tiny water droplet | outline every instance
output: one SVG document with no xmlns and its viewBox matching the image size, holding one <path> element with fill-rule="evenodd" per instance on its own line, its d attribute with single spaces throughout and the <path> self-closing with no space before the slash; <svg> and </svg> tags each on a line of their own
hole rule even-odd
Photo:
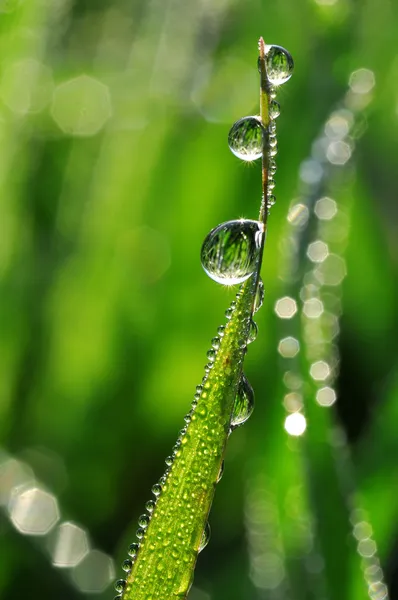
<svg viewBox="0 0 398 600">
<path fill-rule="evenodd" d="M 254 161 L 262 156 L 263 138 L 267 133 L 262 124 L 259 116 L 248 116 L 236 121 L 230 130 L 228 137 L 228 141 L 229 147 L 233 154 L 244 161 Z"/>
<path fill-rule="evenodd" d="M 268 151 L 270 157 L 275 157 L 277 155 L 278 151 L 277 143 L 274 147 L 270 147 Z"/>
<path fill-rule="evenodd" d="M 280 107 L 279 103 L 275 100 L 271 100 L 269 107 L 269 114 L 271 119 L 276 119 L 280 114 Z"/>
<path fill-rule="evenodd" d="M 232 308 L 228 308 L 225 312 L 225 316 L 228 320 L 231 319 L 231 318 L 233 314 L 233 310 Z"/>
<path fill-rule="evenodd" d="M 246 422 L 252 413 L 254 408 L 254 393 L 252 388 L 245 375 L 242 375 L 235 400 L 231 420 L 231 430 L 235 429 Z"/>
<path fill-rule="evenodd" d="M 258 331 L 258 327 L 256 323 L 252 320 L 250 324 L 248 339 L 248 344 L 254 342 L 257 337 Z"/>
<path fill-rule="evenodd" d="M 268 197 L 268 205 L 271 206 L 275 205 L 276 201 L 276 197 L 274 195 L 270 194 Z"/>
<path fill-rule="evenodd" d="M 126 585 L 126 581 L 122 579 L 118 579 L 115 584 L 115 588 L 116 592 L 121 593 L 123 592 Z"/>
<path fill-rule="evenodd" d="M 289 80 L 292 75 L 294 66 L 293 58 L 285 48 L 277 45 L 270 45 L 265 48 L 266 55 L 265 56 L 267 75 L 269 82 L 275 85 L 280 85 Z"/>
<path fill-rule="evenodd" d="M 136 543 L 134 543 L 129 546 L 128 553 L 131 558 L 135 558 L 138 552 L 140 545 Z"/>
<path fill-rule="evenodd" d="M 225 332 L 225 327 L 226 326 L 222 325 L 218 327 L 217 331 L 219 335 L 220 336 L 224 336 Z"/>
<path fill-rule="evenodd" d="M 275 181 L 271 178 L 270 178 L 267 183 L 267 189 L 268 191 L 272 191 L 275 187 Z"/>
<path fill-rule="evenodd" d="M 199 552 L 200 552 L 206 547 L 210 540 L 211 534 L 211 530 L 209 522 L 208 521 L 203 532 L 199 547 Z"/>
<path fill-rule="evenodd" d="M 271 136 L 275 136 L 276 132 L 276 125 L 275 121 L 271 121 L 268 127 L 270 137 Z"/>
<path fill-rule="evenodd" d="M 220 467 L 220 471 L 219 471 L 217 479 L 217 483 L 219 483 L 222 478 L 224 471 L 225 465 L 225 461 L 223 460 Z"/>
<path fill-rule="evenodd" d="M 184 417 L 184 420 L 188 425 L 191 421 L 191 416 L 192 415 L 188 414 Z"/>
<path fill-rule="evenodd" d="M 211 342 L 212 346 L 215 350 L 218 350 L 220 346 L 220 341 L 221 341 L 219 337 L 214 337 Z"/>
<path fill-rule="evenodd" d="M 131 560 L 127 559 L 122 563 L 122 568 L 125 572 L 129 573 L 131 571 L 132 567 L 133 564 Z"/>
<path fill-rule="evenodd" d="M 144 529 L 148 527 L 150 521 L 150 517 L 148 515 L 144 514 L 139 517 L 138 522 L 139 526 Z"/>
<path fill-rule="evenodd" d="M 159 496 L 161 494 L 162 488 L 160 484 L 154 484 L 152 487 L 152 492 L 155 496 Z"/>
<path fill-rule="evenodd" d="M 272 148 L 277 148 L 277 140 L 276 136 L 271 136 L 269 142 L 269 147 Z"/>
<path fill-rule="evenodd" d="M 264 286 L 262 279 L 260 277 L 258 284 L 258 286 L 256 292 L 254 304 L 254 313 L 255 313 L 262 307 L 264 300 L 265 293 Z"/>
<path fill-rule="evenodd" d="M 196 393 L 200 395 L 203 390 L 203 386 L 202 385 L 198 385 L 196 388 Z"/>
<path fill-rule="evenodd" d="M 151 500 L 150 500 L 146 502 L 145 507 L 148 512 L 151 513 L 154 511 L 156 505 L 155 501 Z"/>
<path fill-rule="evenodd" d="M 277 170 L 277 166 L 275 161 L 274 160 L 270 160 L 269 164 L 269 168 L 268 168 L 270 175 L 275 175 L 275 174 Z"/>
<path fill-rule="evenodd" d="M 116 596 L 115 596 L 113 600 L 122 600 L 122 595 L 118 595 Z"/>
<path fill-rule="evenodd" d="M 216 354 L 215 350 L 209 350 L 207 353 L 207 358 L 210 360 L 208 361 L 214 362 L 216 358 Z"/>
<path fill-rule="evenodd" d="M 145 533 L 145 529 L 144 529 L 140 527 L 140 528 L 137 529 L 136 533 L 136 537 L 141 540 L 144 537 Z"/>
<path fill-rule="evenodd" d="M 216 282 L 226 285 L 240 284 L 252 275 L 261 246 L 262 238 L 264 229 L 263 224 L 258 221 L 241 219 L 229 221 L 221 224 L 210 232 L 203 243 L 201 253 L 201 262 L 206 273 Z"/>
</svg>

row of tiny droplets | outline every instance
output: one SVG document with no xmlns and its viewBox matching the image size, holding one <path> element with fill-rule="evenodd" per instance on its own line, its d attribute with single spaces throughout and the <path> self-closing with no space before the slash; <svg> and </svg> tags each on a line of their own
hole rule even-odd
<svg viewBox="0 0 398 600">
<path fill-rule="evenodd" d="M 206 239 L 202 248 L 202 264 L 207 274 L 216 281 L 228 285 L 242 282 L 253 275 L 257 264 L 258 254 L 261 250 L 260 237 L 253 234 L 253 222 L 249 222 L 249 232 L 256 237 L 255 251 L 251 250 L 251 256 L 242 257 L 241 252 L 237 252 L 237 256 L 228 262 L 225 258 L 225 245 L 228 239 L 229 225 L 236 228 L 237 221 L 231 221 L 212 230 Z M 268 131 L 264 132 L 261 122 L 258 117 L 247 117 L 234 124 L 229 134 L 228 140 L 231 151 L 241 159 L 250 161 L 262 156 L 263 135 L 268 134 L 269 154 L 268 205 L 271 206 L 276 202 L 272 192 L 275 185 L 273 177 L 276 170 L 274 158 L 277 152 L 275 119 L 279 116 L 279 104 L 275 101 L 276 91 L 272 88 L 270 94 L 269 112 L 270 120 Z M 190 412 L 184 417 L 185 425 L 181 431 L 170 456 L 166 458 L 166 471 L 160 479 L 152 488 L 153 498 L 145 504 L 146 512 L 137 519 L 139 527 L 136 533 L 138 541 L 130 545 L 128 552 L 129 558 L 123 562 L 122 567 L 126 574 L 130 573 L 139 550 L 141 541 L 144 537 L 157 501 L 166 482 L 174 461 L 200 398 L 209 373 L 213 367 L 225 329 L 224 324 L 218 328 L 217 336 L 212 339 L 211 348 L 207 353 L 208 362 L 205 366 L 205 375 L 201 385 L 197 385 Z M 251 415 L 254 405 L 253 390 L 243 374 L 231 418 L 230 431 L 243 424 Z M 259 278 L 252 312 L 257 312 L 263 303 L 264 295 L 263 282 Z M 250 326 L 247 340 L 242 340 L 243 347 L 255 340 L 257 335 L 257 326 L 250 316 Z M 117 595 L 114 600 L 121 600 L 127 581 L 120 578 L 115 585 Z M 207 523 L 198 551 L 202 551 L 210 539 L 210 527 Z M 242 287 L 225 314 L 227 320 L 231 318 L 236 307 L 237 301 L 242 293 Z M 238 250 L 242 240 L 247 241 L 244 226 L 244 221 L 240 221 L 241 239 L 234 238 Z M 216 263 L 209 263 L 209 250 L 218 257 Z M 277 54 L 283 49 L 276 46 L 270 46 L 268 50 Z M 258 233 L 263 234 L 261 224 L 258 224 Z M 222 464 L 218 480 L 220 481 L 223 471 Z"/>
<path fill-rule="evenodd" d="M 167 480 L 167 476 L 171 471 L 174 459 L 181 447 L 183 438 L 186 432 L 204 388 L 209 372 L 213 368 L 217 353 L 221 343 L 221 339 L 224 335 L 225 325 L 220 325 L 217 330 L 217 335 L 211 340 L 211 347 L 207 353 L 207 357 L 210 361 L 204 366 L 205 374 L 202 381 L 202 384 L 197 386 L 191 405 L 191 409 L 184 418 L 184 427 L 180 430 L 179 435 L 170 455 L 166 459 L 166 469 L 164 473 L 157 483 L 152 486 L 152 493 L 155 499 L 150 499 L 145 505 L 146 512 L 139 517 L 138 522 L 139 527 L 136 532 L 136 536 L 139 541 L 130 545 L 128 551 L 129 558 L 122 563 L 122 568 L 128 575 L 131 571 L 140 547 L 140 542 L 144 537 L 157 501 Z M 252 411 L 253 405 L 251 404 L 246 407 L 245 415 L 240 411 L 235 421 L 232 415 L 230 432 L 244 423 L 250 415 Z M 254 313 L 262 306 L 264 297 L 264 288 L 261 281 L 257 289 L 254 309 Z M 115 589 L 118 593 L 114 600 L 121 600 L 124 589 L 126 585 L 126 580 L 120 578 L 115 585 Z M 210 538 L 210 526 L 208 522 L 199 547 L 199 552 L 203 550 L 208 543 Z M 236 300 L 231 302 L 230 306 L 226 311 L 225 316 L 229 320 L 232 316 L 241 293 L 241 289 L 237 295 Z M 256 336 L 257 331 L 257 327 L 252 320 L 252 324 L 247 343 L 253 342 Z M 224 463 L 222 463 L 217 483 L 220 481 L 223 473 Z M 245 379 L 245 386 L 249 385 Z"/>
<path fill-rule="evenodd" d="M 299 201 L 295 200 L 287 216 L 291 227 L 290 238 L 284 249 L 291 266 L 282 275 L 285 280 L 292 283 L 298 266 L 300 239 L 308 241 L 306 254 L 310 268 L 303 276 L 300 298 L 303 303 L 302 313 L 303 337 L 307 360 L 311 362 L 310 375 L 317 386 L 316 401 L 319 406 L 331 407 L 337 399 L 335 384 L 338 373 L 339 359 L 338 347 L 334 342 L 339 332 L 339 319 L 341 312 L 341 284 L 347 272 L 343 256 L 349 231 L 349 212 L 338 205 L 335 200 L 320 193 L 326 186 L 338 188 L 344 176 L 340 168 L 348 163 L 354 150 L 354 141 L 363 132 L 364 118 L 362 112 L 371 100 L 371 91 L 374 85 L 374 74 L 366 69 L 360 69 L 350 75 L 349 89 L 340 106 L 329 117 L 322 132 L 313 145 L 311 157 L 300 166 L 300 178 L 303 191 Z M 350 519 L 369 595 L 372 600 L 383 600 L 388 598 L 388 591 L 377 554 L 377 548 L 365 511 L 358 507 L 358 499 L 355 494 L 349 449 L 343 432 L 339 425 L 334 424 L 331 441 L 343 488 L 351 514 Z M 300 435 L 305 432 L 306 423 L 300 390 L 302 384 L 297 365 L 285 371 L 283 381 L 289 392 L 284 399 L 285 408 L 290 413 L 285 422 L 285 429 L 292 435 Z M 282 319 L 292 319 L 298 310 L 296 300 L 287 296 L 278 300 L 275 307 L 277 315 Z M 298 339 L 288 335 L 279 342 L 278 350 L 285 361 L 296 357 L 300 349 Z M 315 237 L 308 240 L 305 231 L 310 220 L 312 209 L 316 220 Z M 346 176 L 352 176 L 352 169 L 344 169 Z M 334 245 L 335 253 L 329 252 L 330 241 Z M 322 330 L 326 323 L 328 338 Z M 331 291 L 325 292 L 324 287 L 329 287 Z M 328 304 L 328 312 L 323 310 Z"/>
</svg>

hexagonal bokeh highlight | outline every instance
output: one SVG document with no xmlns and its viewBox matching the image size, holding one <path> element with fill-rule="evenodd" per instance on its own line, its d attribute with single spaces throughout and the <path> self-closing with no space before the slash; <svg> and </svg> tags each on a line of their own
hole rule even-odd
<svg viewBox="0 0 398 600">
<path fill-rule="evenodd" d="M 115 576 L 114 564 L 112 558 L 106 554 L 98 550 L 93 550 L 89 552 L 77 566 L 73 568 L 72 574 L 72 578 L 75 585 L 82 593 L 100 593 L 113 583 Z"/>
<path fill-rule="evenodd" d="M 54 548 L 52 554 L 52 562 L 54 566 L 62 568 L 69 568 L 78 565 L 89 552 L 89 543 L 86 531 L 72 522 L 64 522 L 57 528 Z"/>
<path fill-rule="evenodd" d="M 75 136 L 91 136 L 96 134 L 101 129 L 112 114 L 111 101 L 108 87 L 99 81 L 86 75 L 82 75 L 60 85 L 55 89 L 51 109 L 51 115 L 58 126 L 64 133 Z"/>
<path fill-rule="evenodd" d="M 279 318 L 284 319 L 291 319 L 297 312 L 297 304 L 295 300 L 290 297 L 286 296 L 277 300 L 275 306 L 275 311 Z"/>
<path fill-rule="evenodd" d="M 20 533 L 28 535 L 46 535 L 54 526 L 59 519 L 59 511 L 57 501 L 53 495 L 38 487 L 33 487 L 29 488 L 18 488 L 10 502 L 9 510 L 10 514 L 10 518 L 14 526 Z"/>
<path fill-rule="evenodd" d="M 281 339 L 278 345 L 278 352 L 285 358 L 293 358 L 298 354 L 300 347 L 299 341 L 295 337 L 288 336 L 288 337 Z"/>
</svg>

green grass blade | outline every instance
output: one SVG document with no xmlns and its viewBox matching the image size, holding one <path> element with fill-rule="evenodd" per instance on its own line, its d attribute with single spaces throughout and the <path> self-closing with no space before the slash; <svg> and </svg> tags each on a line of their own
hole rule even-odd
<svg viewBox="0 0 398 600">
<path fill-rule="evenodd" d="M 230 427 L 231 416 L 239 382 L 242 375 L 242 365 L 246 350 L 246 346 L 258 277 L 254 276 L 240 288 L 231 317 L 227 325 L 214 361 L 214 365 L 198 390 L 199 397 L 190 414 L 190 422 L 182 434 L 174 450 L 174 460 L 171 467 L 154 489 L 155 495 L 161 490 L 127 582 L 123 598 L 127 600 L 147 600 L 151 598 L 169 599 L 186 597 L 193 579 L 193 573 L 220 471 Z"/>
</svg>

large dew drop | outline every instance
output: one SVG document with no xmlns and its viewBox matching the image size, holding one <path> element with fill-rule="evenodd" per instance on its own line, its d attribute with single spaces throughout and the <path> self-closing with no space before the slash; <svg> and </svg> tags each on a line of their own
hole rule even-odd
<svg viewBox="0 0 398 600">
<path fill-rule="evenodd" d="M 289 80 L 292 75 L 294 66 L 293 58 L 285 48 L 277 45 L 270 45 L 265 48 L 266 55 L 265 56 L 267 75 L 269 82 L 275 85 L 280 85 Z"/>
<path fill-rule="evenodd" d="M 266 135 L 266 131 L 262 125 L 260 117 L 254 116 L 248 116 L 236 121 L 230 130 L 228 137 L 228 141 L 229 147 L 233 154 L 244 161 L 254 161 L 262 156 L 263 140 L 263 136 Z"/>
<path fill-rule="evenodd" d="M 204 270 L 213 280 L 224 285 L 233 285 L 241 283 L 250 277 L 255 269 L 256 261 L 260 251 L 264 229 L 262 223 L 252 220 L 231 220 L 221 224 L 210 232 L 203 242 L 201 253 L 201 260 Z"/>
<path fill-rule="evenodd" d="M 254 409 L 254 393 L 253 389 L 244 374 L 242 377 L 239 384 L 237 393 L 234 404 L 231 421 L 231 430 L 235 429 L 246 422 L 251 415 Z"/>
</svg>

